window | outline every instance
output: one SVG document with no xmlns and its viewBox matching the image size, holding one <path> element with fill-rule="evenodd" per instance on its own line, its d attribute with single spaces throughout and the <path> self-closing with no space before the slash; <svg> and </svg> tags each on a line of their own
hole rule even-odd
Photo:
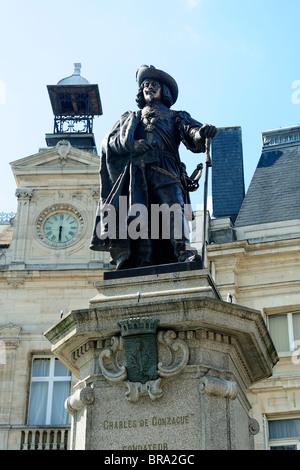
<svg viewBox="0 0 300 470">
<path fill-rule="evenodd" d="M 270 450 L 300 450 L 300 418 L 296 418 L 294 419 L 289 419 L 271 420 L 268 422 L 269 434 L 269 444 Z"/>
<path fill-rule="evenodd" d="M 64 425 L 68 424 L 68 414 L 64 407 L 64 402 L 70 393 L 71 373 L 57 358 L 53 357 L 40 356 L 33 358 L 31 380 L 28 420 L 28 425 Z"/>
<path fill-rule="evenodd" d="M 268 324 L 271 337 L 278 352 L 283 352 L 294 351 L 300 343 L 300 312 L 290 312 L 282 314 L 273 314 L 268 316 Z"/>
</svg>

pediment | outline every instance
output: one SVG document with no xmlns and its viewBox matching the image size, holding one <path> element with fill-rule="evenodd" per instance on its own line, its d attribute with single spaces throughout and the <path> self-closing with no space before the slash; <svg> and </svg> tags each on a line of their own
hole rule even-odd
<svg viewBox="0 0 300 470">
<path fill-rule="evenodd" d="M 89 166 L 88 162 L 81 161 L 77 160 L 79 159 L 73 158 L 70 154 L 67 159 L 65 159 L 57 158 L 56 154 L 55 157 L 50 159 L 45 160 L 44 159 L 42 163 L 38 163 L 33 166 L 40 167 L 54 167 L 71 166 L 75 166 L 73 165 L 80 166 Z"/>
<path fill-rule="evenodd" d="M 26 173 L 34 171 L 36 172 L 43 173 L 44 168 L 48 173 L 52 168 L 54 172 L 61 171 L 62 168 L 66 170 L 70 169 L 75 169 L 79 170 L 91 167 L 91 169 L 99 168 L 99 156 L 89 152 L 83 151 L 71 146 L 68 141 L 61 141 L 54 147 L 41 150 L 37 153 L 10 163 L 14 174 Z"/>
</svg>

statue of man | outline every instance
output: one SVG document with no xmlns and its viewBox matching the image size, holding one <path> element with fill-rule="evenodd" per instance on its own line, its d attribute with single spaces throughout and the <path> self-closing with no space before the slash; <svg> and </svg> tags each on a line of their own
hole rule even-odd
<svg viewBox="0 0 300 470">
<path fill-rule="evenodd" d="M 185 165 L 181 162 L 178 149 L 181 142 L 190 150 L 195 153 L 205 152 L 205 139 L 214 137 L 217 131 L 214 126 L 200 123 L 191 117 L 187 112 L 171 110 L 171 106 L 176 102 L 178 95 L 178 87 L 176 82 L 169 74 L 152 66 L 141 66 L 138 70 L 136 76 L 139 89 L 136 99 L 139 110 L 125 112 L 104 138 L 101 146 L 100 163 L 100 200 L 90 249 L 109 251 L 116 269 L 123 269 L 191 260 L 191 253 L 187 248 L 188 238 L 185 207 L 190 204 L 188 189 L 186 185 L 186 174 Z M 155 212 L 151 210 L 156 207 L 173 209 L 166 212 L 161 211 Z M 163 233 L 166 220 L 169 231 L 167 236 Z M 130 224 L 139 229 L 133 233 Z"/>
</svg>

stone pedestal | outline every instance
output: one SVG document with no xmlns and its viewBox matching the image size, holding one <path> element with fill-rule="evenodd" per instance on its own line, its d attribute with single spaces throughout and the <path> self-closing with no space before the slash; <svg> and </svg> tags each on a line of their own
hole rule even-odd
<svg viewBox="0 0 300 470">
<path fill-rule="evenodd" d="M 71 449 L 103 450 L 198 450 L 253 449 L 253 436 L 258 430 L 257 422 L 252 418 L 246 390 L 256 382 L 270 376 L 278 358 L 260 312 L 222 301 L 207 270 L 190 268 L 183 271 L 163 272 L 140 271 L 133 277 L 115 275 L 98 283 L 97 288 L 98 293 L 90 302 L 89 308 L 73 311 L 44 334 L 52 344 L 53 353 L 79 378 L 72 395 L 66 400 L 66 406 L 72 417 Z"/>
</svg>

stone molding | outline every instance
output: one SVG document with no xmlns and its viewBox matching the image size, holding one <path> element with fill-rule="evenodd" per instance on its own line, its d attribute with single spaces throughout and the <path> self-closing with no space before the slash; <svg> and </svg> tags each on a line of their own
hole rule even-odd
<svg viewBox="0 0 300 470">
<path fill-rule="evenodd" d="M 129 390 L 125 393 L 127 400 L 134 401 L 136 396 L 144 396 L 148 394 L 152 399 L 159 398 L 161 395 L 159 391 L 165 380 L 183 374 L 187 377 L 201 380 L 199 390 L 202 394 L 215 395 L 222 394 L 230 399 L 235 399 L 237 387 L 234 376 L 226 371 L 213 370 L 205 364 L 189 364 L 190 351 L 200 343 L 204 346 L 207 342 L 214 342 L 217 349 L 234 346 L 232 352 L 243 367 L 245 378 L 251 380 L 251 376 L 236 339 L 226 334 L 220 334 L 210 330 L 200 329 L 175 332 L 171 330 L 159 330 L 157 335 L 158 351 L 158 374 L 160 379 L 155 386 L 151 383 L 148 387 L 139 383 L 135 386 L 127 380 L 127 373 L 125 365 L 125 358 L 123 340 L 121 336 L 115 335 L 108 338 L 98 338 L 90 339 L 75 349 L 71 354 L 72 362 L 77 368 L 88 362 L 93 356 L 98 362 L 102 374 L 106 380 L 112 384 L 125 384 Z"/>
<path fill-rule="evenodd" d="M 86 354 L 86 353 L 92 349 L 93 351 L 97 345 L 97 344 L 95 346 L 95 341 L 97 342 L 97 340 L 94 341 L 94 340 L 88 340 L 88 341 L 74 351 L 73 352 L 72 357 L 74 361 L 75 361 Z"/>
<path fill-rule="evenodd" d="M 17 347 L 19 344 L 20 339 L 20 335 L 22 331 L 22 328 L 14 324 L 10 323 L 1 327 L 0 328 L 0 339 L 4 342 L 7 347 L 8 345 Z"/>
<path fill-rule="evenodd" d="M 276 148 L 281 146 L 286 147 L 290 145 L 295 145 L 300 143 L 300 137 L 299 126 L 295 127 L 292 127 L 277 129 L 269 131 L 266 131 L 262 133 L 263 148 L 265 149 L 269 147 Z"/>
</svg>

